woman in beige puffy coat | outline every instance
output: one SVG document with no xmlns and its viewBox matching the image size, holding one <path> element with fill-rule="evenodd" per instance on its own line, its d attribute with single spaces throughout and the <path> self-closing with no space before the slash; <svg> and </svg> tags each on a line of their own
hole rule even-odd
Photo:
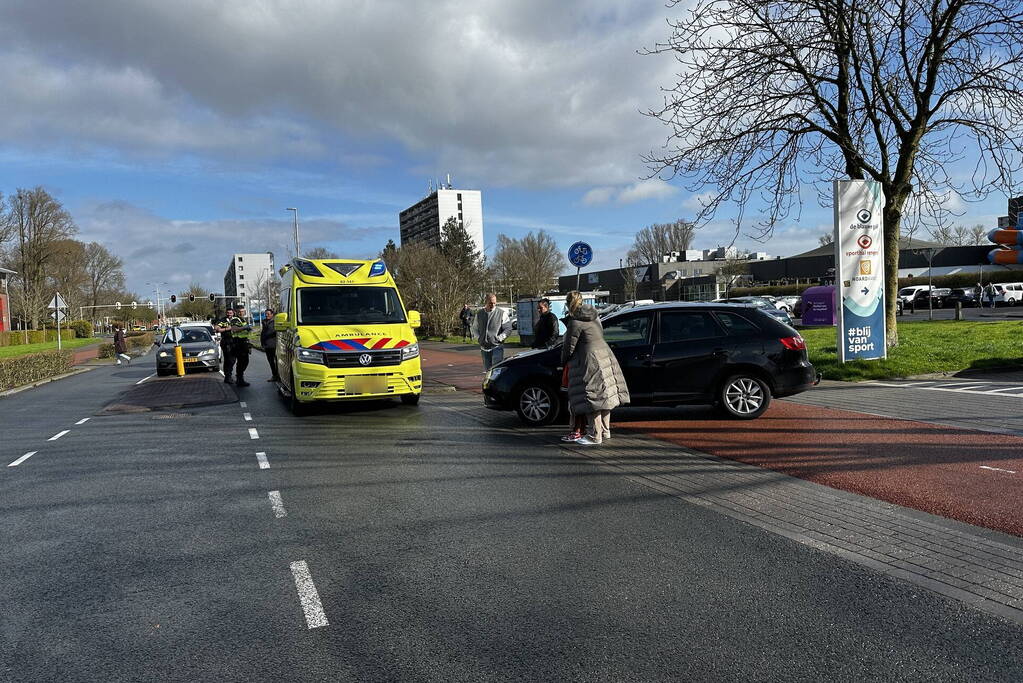
<svg viewBox="0 0 1023 683">
<path fill-rule="evenodd" d="M 562 349 L 562 365 L 568 365 L 568 402 L 573 415 L 587 415 L 588 434 L 575 442 L 581 445 L 597 445 L 610 438 L 610 412 L 619 405 L 630 402 L 628 389 L 620 366 L 613 352 L 604 340 L 602 327 L 594 307 L 582 303 L 582 297 L 578 291 L 569 292 L 566 301 L 569 323 Z"/>
</svg>

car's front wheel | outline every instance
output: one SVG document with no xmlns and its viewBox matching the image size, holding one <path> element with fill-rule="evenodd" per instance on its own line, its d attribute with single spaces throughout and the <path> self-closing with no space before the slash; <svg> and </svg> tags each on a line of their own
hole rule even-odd
<svg viewBox="0 0 1023 683">
<path fill-rule="evenodd" d="M 764 413 L 770 404 L 771 396 L 769 388 L 764 380 L 750 374 L 739 374 L 728 377 L 721 385 L 718 394 L 718 403 L 722 410 L 729 416 L 736 419 L 755 419 Z"/>
<path fill-rule="evenodd" d="M 290 374 L 291 391 L 287 398 L 288 405 L 289 409 L 294 416 L 299 417 L 309 414 L 309 408 L 307 404 L 299 400 L 297 395 L 298 391 L 298 387 L 295 381 L 294 373 Z"/>
<path fill-rule="evenodd" d="M 515 402 L 515 409 L 520 419 L 525 423 L 532 426 L 542 426 L 551 424 L 557 420 L 561 409 L 559 396 L 556 391 L 548 385 L 540 383 L 531 383 L 520 387 L 516 393 Z"/>
<path fill-rule="evenodd" d="M 1017 303 L 1015 299 L 1013 298 L 1007 298 L 1007 303 L 1010 307 L 1014 307 Z"/>
</svg>

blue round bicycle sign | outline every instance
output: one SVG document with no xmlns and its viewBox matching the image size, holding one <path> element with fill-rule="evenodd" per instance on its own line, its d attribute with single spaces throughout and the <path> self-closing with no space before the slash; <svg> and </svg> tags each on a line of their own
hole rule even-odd
<svg viewBox="0 0 1023 683">
<path fill-rule="evenodd" d="M 588 265 L 593 260 L 593 250 L 589 244 L 580 241 L 573 244 L 568 251 L 568 255 L 570 263 L 580 268 Z"/>
</svg>

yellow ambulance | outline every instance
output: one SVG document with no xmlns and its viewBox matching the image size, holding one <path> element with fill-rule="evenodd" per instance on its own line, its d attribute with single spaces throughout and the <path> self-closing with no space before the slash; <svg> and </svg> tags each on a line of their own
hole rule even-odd
<svg viewBox="0 0 1023 683">
<path fill-rule="evenodd" d="M 281 269 L 280 311 L 274 319 L 277 338 L 276 358 L 280 379 L 280 390 L 295 414 L 300 414 L 313 402 L 399 397 L 404 404 L 418 404 L 422 388 L 422 375 L 418 342 L 413 329 L 420 326 L 420 314 L 415 310 L 406 311 L 394 281 L 383 261 L 338 259 L 295 259 Z"/>
</svg>

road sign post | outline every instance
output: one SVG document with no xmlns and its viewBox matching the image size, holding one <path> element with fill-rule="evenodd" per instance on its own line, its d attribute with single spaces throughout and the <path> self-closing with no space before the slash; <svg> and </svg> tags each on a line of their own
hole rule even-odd
<svg viewBox="0 0 1023 683">
<path fill-rule="evenodd" d="M 577 270 L 576 286 L 575 288 L 578 292 L 580 284 L 580 274 L 581 268 L 589 265 L 593 258 L 593 252 L 592 248 L 589 244 L 580 241 L 575 243 L 569 248 L 568 253 L 569 260 L 571 264 L 576 266 Z"/>
<path fill-rule="evenodd" d="M 55 313 L 53 315 L 56 321 L 56 328 L 57 344 L 58 350 L 62 350 L 62 345 L 60 325 L 63 316 L 62 309 L 67 307 L 66 303 L 57 291 L 49 306 L 50 309 L 54 309 Z"/>
</svg>

